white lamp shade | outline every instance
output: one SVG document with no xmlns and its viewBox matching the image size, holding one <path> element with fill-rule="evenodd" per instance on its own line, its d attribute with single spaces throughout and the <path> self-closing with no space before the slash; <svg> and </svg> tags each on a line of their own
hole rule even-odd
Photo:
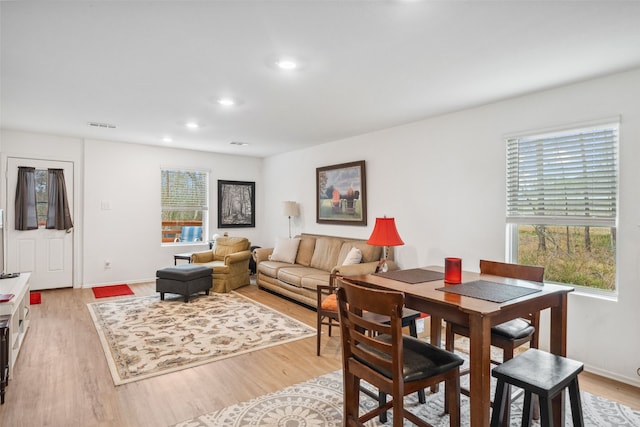
<svg viewBox="0 0 640 427">
<path fill-rule="evenodd" d="M 291 217 L 296 217 L 300 215 L 299 206 L 295 201 L 286 201 L 284 202 L 283 203 L 283 212 L 284 216 Z"/>
</svg>

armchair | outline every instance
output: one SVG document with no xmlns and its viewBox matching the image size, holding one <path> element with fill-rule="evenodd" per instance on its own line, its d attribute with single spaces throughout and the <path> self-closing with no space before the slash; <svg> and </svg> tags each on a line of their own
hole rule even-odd
<svg viewBox="0 0 640 427">
<path fill-rule="evenodd" d="M 249 266 L 249 260 L 251 256 L 249 239 L 242 237 L 218 237 L 215 241 L 215 243 L 211 250 L 193 253 L 191 259 L 193 264 L 200 264 L 213 268 L 212 281 L 212 292 L 225 293 L 250 283 Z"/>
</svg>

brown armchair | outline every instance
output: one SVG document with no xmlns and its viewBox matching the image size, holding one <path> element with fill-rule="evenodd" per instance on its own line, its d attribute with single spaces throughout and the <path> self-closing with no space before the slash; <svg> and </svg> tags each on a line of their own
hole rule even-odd
<svg viewBox="0 0 640 427">
<path fill-rule="evenodd" d="M 249 262 L 251 256 L 249 239 L 242 237 L 218 237 L 212 249 L 207 251 L 193 253 L 191 259 L 192 263 L 205 265 L 213 269 L 212 280 L 212 291 L 221 293 L 225 293 L 250 283 Z"/>
</svg>

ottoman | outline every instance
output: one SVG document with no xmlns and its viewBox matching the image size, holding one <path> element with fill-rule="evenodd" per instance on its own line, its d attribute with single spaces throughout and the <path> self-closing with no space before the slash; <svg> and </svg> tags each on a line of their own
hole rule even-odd
<svg viewBox="0 0 640 427">
<path fill-rule="evenodd" d="M 179 294 L 184 296 L 184 301 L 188 303 L 190 295 L 204 291 L 208 295 L 209 291 L 212 286 L 212 269 L 209 267 L 191 264 L 186 264 L 163 268 L 156 271 L 156 292 L 160 292 L 161 300 L 164 300 L 164 294 L 167 293 Z"/>
</svg>

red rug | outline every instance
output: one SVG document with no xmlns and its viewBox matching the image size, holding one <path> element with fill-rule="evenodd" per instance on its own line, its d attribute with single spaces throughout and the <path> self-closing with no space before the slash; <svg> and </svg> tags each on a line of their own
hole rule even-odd
<svg viewBox="0 0 640 427">
<path fill-rule="evenodd" d="M 31 292 L 30 295 L 30 305 L 42 304 L 41 303 L 41 293 L 39 292 Z"/>
<path fill-rule="evenodd" d="M 95 298 L 101 298 L 117 296 L 130 295 L 134 295 L 134 293 L 127 284 L 118 284 L 120 285 L 101 286 L 92 288 Z"/>
</svg>

